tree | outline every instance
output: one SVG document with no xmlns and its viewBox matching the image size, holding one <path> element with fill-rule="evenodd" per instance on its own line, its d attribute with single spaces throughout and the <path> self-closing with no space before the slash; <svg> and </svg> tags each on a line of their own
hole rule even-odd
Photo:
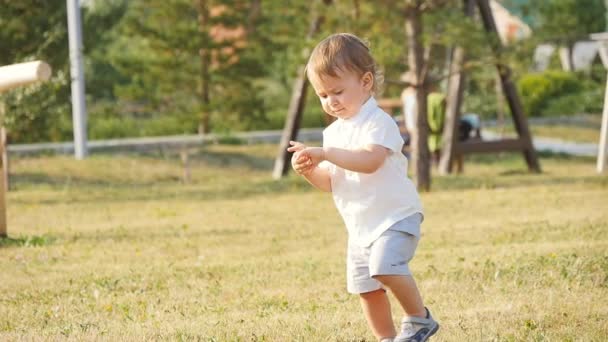
<svg viewBox="0 0 608 342">
<path fill-rule="evenodd" d="M 603 31 L 606 27 L 606 8 L 603 0 L 547 0 L 543 1 L 530 1 L 527 5 L 523 6 L 524 10 L 530 13 L 534 19 L 533 29 L 539 41 L 551 42 L 556 44 L 561 47 L 560 56 L 563 69 L 567 71 L 573 70 L 572 52 L 574 43 L 579 40 L 587 40 L 590 33 L 599 32 Z"/>
<path fill-rule="evenodd" d="M 70 96 L 70 88 L 66 5 L 65 1 L 48 1 L 30 0 L 18 1 L 0 0 L 0 27 L 0 52 L 0 65 L 4 65 L 39 59 L 43 60 L 50 64 L 53 70 L 53 76 L 48 82 L 15 89 L 1 96 L 0 101 L 4 101 L 6 109 L 5 123 L 8 128 L 11 142 L 32 142 L 69 140 L 72 135 Z M 83 21 L 85 27 L 102 26 L 107 30 L 88 30 L 84 36 L 85 55 L 107 43 L 106 35 L 120 17 L 121 1 L 107 1 L 97 5 L 83 8 Z M 101 54 L 96 58 L 85 57 L 87 64 L 87 95 L 94 97 L 108 96 L 108 77 L 111 70 Z M 97 74 L 90 72 L 93 65 L 101 71 Z"/>
<path fill-rule="evenodd" d="M 427 98 L 428 91 L 427 88 L 428 83 L 426 62 L 424 60 L 424 47 L 422 43 L 423 26 L 422 19 L 422 0 L 416 0 L 414 1 L 406 1 L 405 14 L 405 28 L 408 50 L 408 60 L 413 77 L 413 82 L 416 89 L 417 119 L 416 126 L 418 127 L 412 133 L 411 141 L 412 153 L 412 163 L 415 183 L 418 189 L 424 191 L 430 191 L 430 155 L 428 145 Z"/>
<path fill-rule="evenodd" d="M 440 32 L 446 29 L 445 23 L 437 25 L 432 30 L 431 36 L 426 37 L 427 44 L 425 48 L 425 31 L 424 18 L 430 14 L 451 5 L 450 1 L 432 0 L 405 0 L 404 9 L 405 30 L 409 68 L 413 76 L 413 82 L 416 89 L 417 118 L 416 129 L 412 134 L 411 140 L 412 154 L 411 160 L 414 173 L 414 181 L 419 191 L 430 191 L 431 185 L 430 154 L 428 144 L 429 127 L 427 117 L 427 98 L 431 81 L 429 73 L 434 68 L 443 73 L 446 65 L 437 66 L 438 62 L 433 62 L 432 55 L 433 48 L 439 41 Z M 446 12 L 438 12 L 445 15 Z"/>
</svg>

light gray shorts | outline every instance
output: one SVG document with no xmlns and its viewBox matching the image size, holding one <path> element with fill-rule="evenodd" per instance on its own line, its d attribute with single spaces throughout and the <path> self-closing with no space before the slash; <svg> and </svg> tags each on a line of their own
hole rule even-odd
<svg viewBox="0 0 608 342">
<path fill-rule="evenodd" d="M 364 247 L 358 246 L 349 242 L 347 252 L 347 288 L 348 292 L 355 294 L 370 292 L 383 288 L 382 284 L 372 277 L 380 275 L 411 275 L 408 264 L 414 255 L 419 239 L 418 237 L 409 233 L 402 231 L 404 223 L 410 225 L 420 225 L 420 215 L 416 213 L 416 216 L 410 216 L 394 225 L 400 228 L 390 228 L 368 247 Z"/>
</svg>

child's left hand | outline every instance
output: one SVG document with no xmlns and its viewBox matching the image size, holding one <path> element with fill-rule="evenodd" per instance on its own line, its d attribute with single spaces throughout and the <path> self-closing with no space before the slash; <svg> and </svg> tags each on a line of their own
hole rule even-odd
<svg viewBox="0 0 608 342">
<path fill-rule="evenodd" d="M 306 148 L 302 150 L 299 152 L 300 156 L 300 158 L 307 158 L 311 161 L 314 166 L 316 166 L 321 162 L 325 160 L 325 153 L 322 147 L 306 147 Z"/>
</svg>

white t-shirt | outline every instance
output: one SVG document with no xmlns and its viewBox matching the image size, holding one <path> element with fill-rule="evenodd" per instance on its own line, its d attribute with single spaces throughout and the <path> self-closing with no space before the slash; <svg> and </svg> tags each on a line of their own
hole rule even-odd
<svg viewBox="0 0 608 342">
<path fill-rule="evenodd" d="M 403 142 L 398 127 L 392 118 L 378 107 L 376 100 L 372 96 L 361 108 L 358 114 L 348 119 L 337 119 L 323 131 L 323 146 L 354 150 L 372 144 L 384 146 L 391 151 L 380 168 L 375 173 L 367 174 L 346 170 L 327 161 L 322 162 L 319 166 L 328 170 L 330 174 L 333 200 L 346 225 L 351 241 L 360 246 L 368 246 L 394 224 L 411 215 L 422 212 L 422 206 L 414 184 L 407 176 L 407 158 L 401 153 Z M 410 232 L 416 235 L 420 232 Z"/>
</svg>

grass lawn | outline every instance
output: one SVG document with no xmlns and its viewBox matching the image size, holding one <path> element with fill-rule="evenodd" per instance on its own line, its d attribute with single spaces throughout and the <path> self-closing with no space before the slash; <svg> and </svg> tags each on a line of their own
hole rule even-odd
<svg viewBox="0 0 608 342">
<path fill-rule="evenodd" d="M 178 154 L 94 155 L 81 162 L 66 156 L 13 157 L 11 167 L 11 190 L 8 196 L 9 239 L 0 240 L 0 340 L 100 340 L 303 341 L 373 341 L 355 297 L 345 292 L 345 230 L 329 195 L 320 193 L 293 175 L 277 183 L 270 178 L 276 145 L 237 146 L 214 146 L 191 151 L 191 182 L 184 183 Z M 547 155 L 541 157 L 542 174 L 528 174 L 521 155 L 502 155 L 467 158 L 464 175 L 434 178 L 434 191 L 422 195 L 426 215 L 421 243 L 411 266 L 426 302 L 442 326 L 434 341 L 605 341 L 608 337 L 608 176 L 595 175 L 595 159 Z M 393 305 L 396 322 L 400 311 Z"/>
</svg>

